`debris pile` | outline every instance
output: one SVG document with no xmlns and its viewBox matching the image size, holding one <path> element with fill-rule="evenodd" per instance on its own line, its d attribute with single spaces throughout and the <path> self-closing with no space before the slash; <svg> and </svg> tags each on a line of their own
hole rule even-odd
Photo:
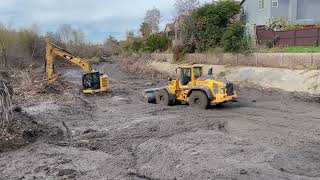
<svg viewBox="0 0 320 180">
<path fill-rule="evenodd" d="M 14 89 L 15 99 L 14 97 L 14 102 L 21 104 L 26 102 L 31 103 L 35 101 L 44 100 L 42 101 L 53 99 L 57 99 L 61 94 L 71 92 L 71 91 L 75 92 L 77 87 L 73 87 L 69 85 L 63 81 L 59 79 L 55 82 L 49 85 L 46 78 L 43 74 L 43 70 L 39 69 L 35 69 L 31 72 L 32 71 L 19 71 L 13 74 L 11 78 Z"/>
<path fill-rule="evenodd" d="M 12 103 L 11 98 L 12 94 L 10 94 L 11 88 L 6 85 L 6 83 L 2 81 L 0 81 L 0 121 L 1 124 L 0 129 L 2 134 L 4 134 L 7 129 L 9 125 L 9 122 L 11 118 L 11 109 Z"/>
<path fill-rule="evenodd" d="M 58 133 L 59 138 L 55 137 L 51 139 L 60 140 L 64 133 L 59 129 L 57 131 L 57 127 L 51 127 L 41 123 L 25 112 L 24 112 L 22 107 L 26 104 L 33 103 L 50 99 L 67 99 L 74 98 L 74 96 L 68 96 L 70 88 L 69 86 L 64 85 L 62 81 L 57 81 L 51 87 L 47 86 L 45 78 L 41 75 L 41 71 L 36 69 L 32 73 L 29 71 L 12 71 L 9 73 L 0 73 L 0 153 L 17 149 L 34 142 L 41 137 L 46 137 L 46 139 L 50 140 L 50 136 L 54 136 L 52 132 L 60 132 Z M 67 95 L 61 96 L 62 92 Z"/>
</svg>

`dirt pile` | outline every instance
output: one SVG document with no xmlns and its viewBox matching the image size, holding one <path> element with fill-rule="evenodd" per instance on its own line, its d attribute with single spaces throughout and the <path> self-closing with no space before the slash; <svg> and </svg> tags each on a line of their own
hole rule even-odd
<svg viewBox="0 0 320 180">
<path fill-rule="evenodd" d="M 0 136 L 0 153 L 18 149 L 24 146 L 37 141 L 41 137 L 45 137 L 46 141 L 61 140 L 63 137 L 63 131 L 56 127 L 50 127 L 42 124 L 38 122 L 26 113 L 22 112 L 20 108 L 16 108 L 13 113 L 7 128 Z"/>
<path fill-rule="evenodd" d="M 61 94 L 68 90 L 68 86 L 64 86 L 63 81 L 58 81 L 51 86 L 46 86 L 46 81 L 40 69 L 35 69 L 32 71 L 23 71 L 19 70 L 5 71 L 0 71 L 0 97 L 1 113 L 0 142 L 0 152 L 5 152 L 18 149 L 26 145 L 37 141 L 40 137 L 44 137 L 48 141 L 55 141 L 60 140 L 63 136 L 63 131 L 56 127 L 50 127 L 41 123 L 32 116 L 24 111 L 21 107 L 22 106 L 27 103 L 40 102 L 47 99 L 56 99 L 61 96 Z M 5 94 L 7 90 L 10 98 L 5 99 Z M 5 109 L 2 104 L 7 105 Z M 4 99 L 7 102 L 3 103 Z M 66 99 L 68 96 L 64 96 Z"/>
</svg>

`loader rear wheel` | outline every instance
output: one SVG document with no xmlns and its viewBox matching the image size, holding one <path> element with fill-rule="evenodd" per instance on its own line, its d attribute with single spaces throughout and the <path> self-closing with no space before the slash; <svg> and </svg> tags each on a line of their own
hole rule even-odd
<svg viewBox="0 0 320 180">
<path fill-rule="evenodd" d="M 156 100 L 158 104 L 159 104 L 167 106 L 172 106 L 173 104 L 172 100 L 170 100 L 170 98 L 169 93 L 165 90 L 160 90 L 157 94 Z"/>
<path fill-rule="evenodd" d="M 204 92 L 200 91 L 195 91 L 193 92 L 192 92 L 189 98 L 189 104 L 191 107 L 195 107 L 201 109 L 208 109 L 209 107 L 209 102 L 210 104 L 209 100 L 207 96 Z"/>
</svg>

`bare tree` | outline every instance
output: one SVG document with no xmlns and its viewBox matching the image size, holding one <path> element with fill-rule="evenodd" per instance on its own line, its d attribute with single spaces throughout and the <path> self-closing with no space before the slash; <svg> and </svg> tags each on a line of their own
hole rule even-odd
<svg viewBox="0 0 320 180">
<path fill-rule="evenodd" d="M 88 49 L 87 50 L 85 46 L 83 46 L 86 42 L 84 33 L 80 30 L 82 29 L 76 29 L 71 26 L 72 25 L 66 24 L 62 24 L 58 29 L 55 36 L 61 39 L 63 46 L 65 46 L 67 50 L 79 56 L 81 56 L 85 57 L 86 54 Z M 54 34 L 46 34 L 51 36 Z"/>
<path fill-rule="evenodd" d="M 159 31 L 159 27 L 161 16 L 160 10 L 155 7 L 153 9 L 147 10 L 146 15 L 144 21 L 144 22 L 149 24 L 151 27 L 151 32 L 154 33 Z"/>
<path fill-rule="evenodd" d="M 200 3 L 199 4 L 199 0 L 176 0 L 175 4 L 174 4 L 176 12 L 178 16 L 184 15 L 188 15 L 190 13 L 196 8 L 198 7 Z"/>
<path fill-rule="evenodd" d="M 103 53 L 110 53 L 110 55 L 115 55 L 119 53 L 120 52 L 119 43 L 116 38 L 112 37 L 114 36 L 110 36 L 105 40 L 104 45 L 104 50 L 107 51 Z"/>
<path fill-rule="evenodd" d="M 71 26 L 72 25 L 66 24 L 61 25 L 58 29 L 57 32 L 60 36 L 63 42 L 64 43 L 66 44 L 70 42 L 72 36 L 72 32 L 73 30 Z"/>
<path fill-rule="evenodd" d="M 143 22 L 140 26 L 140 32 L 143 38 L 146 39 L 152 32 L 152 28 L 150 24 L 146 22 Z"/>
<path fill-rule="evenodd" d="M 74 29 L 73 29 L 71 33 L 72 37 L 71 36 L 71 41 L 76 45 L 80 45 L 80 44 L 85 42 L 85 36 L 83 32 L 83 30 L 82 32 L 79 28 L 78 30 Z"/>
</svg>

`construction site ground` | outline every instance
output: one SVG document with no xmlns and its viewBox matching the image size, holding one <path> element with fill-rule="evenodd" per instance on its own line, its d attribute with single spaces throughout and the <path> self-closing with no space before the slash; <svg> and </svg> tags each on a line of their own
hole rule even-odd
<svg viewBox="0 0 320 180">
<path fill-rule="evenodd" d="M 169 107 L 145 103 L 143 96 L 143 89 L 163 86 L 167 82 L 156 79 L 151 79 L 151 75 L 135 74 L 129 74 L 123 71 L 119 64 L 104 63 L 100 67 L 100 72 L 106 72 L 110 77 L 112 89 L 109 93 L 98 95 L 82 95 L 77 91 L 81 84 L 75 84 L 69 93 L 52 94 L 37 96 L 20 104 L 21 108 L 16 109 L 18 115 L 14 118 L 26 119 L 34 124 L 41 124 L 46 131 L 34 131 L 27 133 L 27 137 L 35 136 L 21 148 L 0 153 L 0 180 L 19 179 L 139 179 L 185 179 L 268 180 L 288 180 L 320 179 L 320 103 L 304 95 L 299 96 L 295 94 L 277 90 L 266 90 L 250 87 L 238 88 L 239 97 L 238 102 L 226 104 L 206 110 L 192 109 L 186 105 L 180 105 Z M 64 68 L 61 72 L 66 87 L 68 83 L 81 81 L 81 72 L 75 68 Z M 46 98 L 52 95 L 56 98 Z"/>
</svg>

